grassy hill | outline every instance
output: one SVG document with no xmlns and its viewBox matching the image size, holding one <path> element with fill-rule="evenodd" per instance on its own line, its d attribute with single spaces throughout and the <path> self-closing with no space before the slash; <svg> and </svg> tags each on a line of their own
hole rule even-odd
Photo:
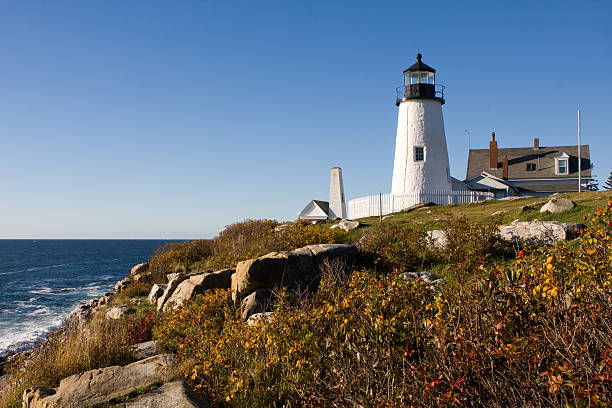
<svg viewBox="0 0 612 408">
<path fill-rule="evenodd" d="M 490 200 L 472 204 L 443 205 L 428 207 L 423 207 L 391 214 L 384 222 L 395 224 L 414 224 L 421 225 L 427 229 L 443 229 L 446 221 L 452 217 L 456 218 L 463 217 L 474 223 L 481 223 L 493 220 L 501 225 L 508 224 L 515 220 L 528 221 L 537 219 L 544 221 L 584 222 L 583 217 L 591 213 L 593 208 L 606 206 L 608 200 L 612 198 L 612 190 L 560 194 L 556 196 L 572 200 L 578 205 L 573 209 L 559 214 L 539 213 L 540 209 L 550 198 L 520 198 L 512 200 Z M 367 228 L 379 224 L 379 217 L 370 217 L 357 220 Z M 521 210 L 527 205 L 530 209 Z"/>
</svg>

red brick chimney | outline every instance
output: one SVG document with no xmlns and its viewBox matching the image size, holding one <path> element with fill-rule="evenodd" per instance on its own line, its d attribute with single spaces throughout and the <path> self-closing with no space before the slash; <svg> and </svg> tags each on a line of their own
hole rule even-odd
<svg viewBox="0 0 612 408">
<path fill-rule="evenodd" d="M 539 138 L 534 138 L 534 148 L 535 150 L 539 149 Z"/>
<path fill-rule="evenodd" d="M 498 154 L 497 143 L 495 140 L 495 132 L 492 132 L 491 136 L 492 138 L 489 149 L 490 150 L 489 154 L 490 158 L 490 169 L 494 169 L 498 168 Z"/>
<path fill-rule="evenodd" d="M 502 166 L 503 168 L 502 173 L 502 177 L 504 180 L 508 180 L 508 157 L 505 155 L 503 158 Z"/>
</svg>

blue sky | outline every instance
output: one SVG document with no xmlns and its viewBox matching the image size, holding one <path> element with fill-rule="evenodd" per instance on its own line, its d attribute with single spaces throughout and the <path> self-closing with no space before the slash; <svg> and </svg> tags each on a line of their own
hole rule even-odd
<svg viewBox="0 0 612 408">
<path fill-rule="evenodd" d="M 500 147 L 530 146 L 534 137 L 539 137 L 542 145 L 576 144 L 576 109 L 582 109 L 583 143 L 591 145 L 594 172 L 603 182 L 612 170 L 612 79 L 612 2 L 416 2 L 352 2 L 48 1 L 0 0 L 0 177 L 0 238 L 183 238 L 212 237 L 227 224 L 247 218 L 293 219 L 310 199 L 327 199 L 330 166 L 342 166 L 347 198 L 390 191 L 397 116 L 393 90 L 402 83 L 402 71 L 413 63 L 418 50 L 424 55 L 423 61 L 437 69 L 437 81 L 447 86 L 447 103 L 443 106 L 452 175 L 464 179 L 468 148 L 466 130 L 470 131 L 472 147 L 487 147 L 490 132 L 495 130 Z"/>
</svg>

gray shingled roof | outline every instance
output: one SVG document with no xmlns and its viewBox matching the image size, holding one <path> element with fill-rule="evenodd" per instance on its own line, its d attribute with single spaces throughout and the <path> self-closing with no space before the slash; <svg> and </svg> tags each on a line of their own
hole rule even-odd
<svg viewBox="0 0 612 408">
<path fill-rule="evenodd" d="M 489 149 L 470 149 L 466 176 L 466 180 L 476 176 L 483 171 L 498 177 L 502 178 L 502 161 L 504 156 L 508 156 L 508 179 L 553 179 L 576 178 L 578 174 L 578 146 L 564 146 L 542 147 L 536 150 L 532 147 L 524 148 L 498 148 L 498 169 L 489 169 Z M 568 175 L 555 175 L 555 157 L 563 152 L 570 156 Z M 582 177 L 587 178 L 591 176 L 591 169 L 589 145 L 581 145 L 581 151 Z M 527 163 L 535 164 L 537 170 L 527 171 Z"/>
</svg>

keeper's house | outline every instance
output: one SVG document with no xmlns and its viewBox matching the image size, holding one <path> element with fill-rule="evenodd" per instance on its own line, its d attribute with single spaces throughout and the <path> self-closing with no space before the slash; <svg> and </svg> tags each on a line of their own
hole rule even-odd
<svg viewBox="0 0 612 408">
<path fill-rule="evenodd" d="M 578 192 L 578 173 L 579 165 L 578 146 L 562 146 L 540 147 L 538 138 L 534 139 L 534 147 L 520 148 L 498 148 L 494 132 L 488 149 L 470 149 L 465 183 L 470 190 L 493 192 L 496 198 L 510 196 L 546 196 L 555 193 Z M 589 145 L 581 145 L 580 159 L 582 191 L 586 190 L 591 179 L 591 167 Z"/>
</svg>

